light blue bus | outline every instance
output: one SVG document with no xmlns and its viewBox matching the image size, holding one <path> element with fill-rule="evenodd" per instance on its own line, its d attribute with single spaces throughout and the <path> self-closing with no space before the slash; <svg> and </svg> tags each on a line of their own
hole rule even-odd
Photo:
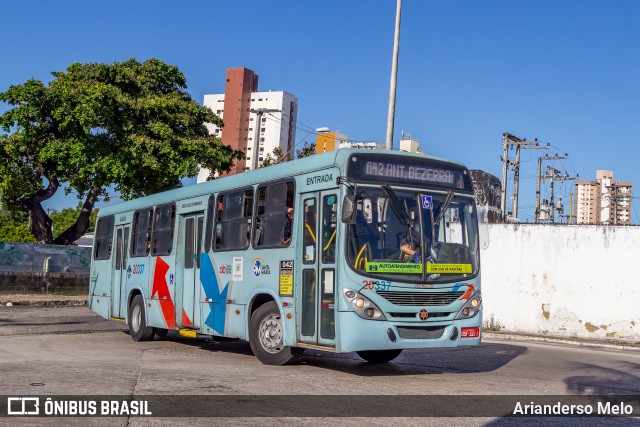
<svg viewBox="0 0 640 427">
<path fill-rule="evenodd" d="M 90 308 L 105 318 L 125 320 L 135 342 L 166 336 L 168 330 L 248 340 L 256 357 L 265 364 L 282 365 L 297 360 L 306 347 L 339 353 L 354 352 L 369 362 L 388 362 L 408 348 L 479 346 L 482 321 L 478 219 L 470 173 L 463 165 L 423 155 L 381 150 L 342 149 L 133 200 L 101 209 L 97 220 L 89 293 Z"/>
</svg>

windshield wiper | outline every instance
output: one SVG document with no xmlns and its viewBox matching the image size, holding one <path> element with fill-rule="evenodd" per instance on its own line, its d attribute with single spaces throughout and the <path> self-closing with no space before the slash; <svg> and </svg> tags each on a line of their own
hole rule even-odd
<svg viewBox="0 0 640 427">
<path fill-rule="evenodd" d="M 432 239 L 429 245 L 429 253 L 434 262 L 438 262 L 438 251 L 435 249 L 438 247 L 437 240 L 436 232 L 435 230 L 436 224 L 440 224 L 445 211 L 447 210 L 450 203 L 453 197 L 453 191 L 448 191 L 447 195 L 441 204 L 436 214 L 434 216 L 433 210 L 430 210 L 431 218 L 431 235 Z"/>
<path fill-rule="evenodd" d="M 393 189 L 387 184 L 381 186 L 388 195 L 393 209 L 400 218 L 404 224 L 408 226 L 412 226 L 413 222 L 410 217 L 405 206 L 403 206 Z"/>
<path fill-rule="evenodd" d="M 439 224 L 442 219 L 444 215 L 444 213 L 447 209 L 453 197 L 453 192 L 449 190 L 444 200 L 441 204 L 436 215 L 435 216 L 435 224 Z"/>
</svg>

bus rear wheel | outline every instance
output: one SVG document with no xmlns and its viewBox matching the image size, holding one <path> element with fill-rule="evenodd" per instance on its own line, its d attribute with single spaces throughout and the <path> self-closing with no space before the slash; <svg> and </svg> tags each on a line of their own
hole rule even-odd
<svg viewBox="0 0 640 427">
<path fill-rule="evenodd" d="M 390 361 L 394 359 L 402 353 L 402 349 L 395 349 L 391 350 L 382 350 L 360 351 L 356 352 L 360 357 L 368 362 L 373 363 L 385 363 Z"/>
<path fill-rule="evenodd" d="M 155 332 L 154 328 L 147 326 L 143 299 L 141 295 L 136 295 L 133 299 L 129 308 L 129 331 L 131 336 L 134 341 L 147 341 L 153 339 Z"/>
<path fill-rule="evenodd" d="M 253 313 L 250 323 L 250 337 L 249 342 L 254 355 L 263 363 L 267 365 L 285 365 L 297 361 L 302 354 L 303 349 L 294 347 L 288 347 L 283 345 L 283 334 L 282 319 L 277 305 L 273 300 L 262 305 Z"/>
</svg>

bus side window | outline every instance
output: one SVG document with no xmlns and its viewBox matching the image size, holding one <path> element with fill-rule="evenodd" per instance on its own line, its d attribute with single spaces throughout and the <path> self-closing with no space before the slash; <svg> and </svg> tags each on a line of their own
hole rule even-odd
<svg viewBox="0 0 640 427">
<path fill-rule="evenodd" d="M 167 255 L 171 254 L 174 228 L 175 222 L 175 205 L 170 205 L 160 206 L 156 208 L 155 218 L 153 226 L 153 248 L 152 253 L 154 256 L 161 255 Z"/>
<path fill-rule="evenodd" d="M 114 219 L 113 215 L 108 217 L 102 218 L 98 221 L 97 225 L 95 241 L 95 246 L 94 259 L 98 260 L 107 259 L 111 257 L 114 223 Z"/>
<path fill-rule="evenodd" d="M 150 253 L 151 239 L 152 217 L 153 213 L 153 209 L 145 209 L 134 213 L 132 237 L 131 254 L 132 257 L 142 256 L 146 256 Z"/>
<path fill-rule="evenodd" d="M 253 208 L 253 189 L 247 189 L 218 196 L 216 215 L 216 220 L 214 242 L 214 250 L 246 249 L 249 244 L 249 236 L 251 224 L 251 216 Z"/>
<path fill-rule="evenodd" d="M 294 187 L 293 182 L 284 182 L 260 187 L 257 189 L 257 200 L 256 221 L 254 227 L 254 240 L 253 242 L 255 247 L 280 247 L 288 245 L 290 243 L 292 231 Z"/>
</svg>

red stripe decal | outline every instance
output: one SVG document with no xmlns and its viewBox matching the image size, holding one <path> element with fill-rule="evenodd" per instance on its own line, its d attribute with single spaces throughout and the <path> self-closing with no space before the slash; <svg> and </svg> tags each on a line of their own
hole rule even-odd
<svg viewBox="0 0 640 427">
<path fill-rule="evenodd" d="M 152 291 L 152 298 L 156 295 L 158 295 L 160 306 L 168 328 L 173 330 L 175 327 L 175 308 L 171 297 L 166 279 L 166 274 L 169 270 L 169 265 L 160 258 L 156 258 L 156 262 L 153 280 Z"/>
<path fill-rule="evenodd" d="M 463 300 L 467 300 L 473 295 L 474 291 L 474 286 L 471 284 L 467 284 L 468 288 L 466 292 L 460 299 Z"/>
<path fill-rule="evenodd" d="M 193 325 L 183 307 L 182 312 L 182 325 L 185 326 L 193 326 Z"/>
</svg>

